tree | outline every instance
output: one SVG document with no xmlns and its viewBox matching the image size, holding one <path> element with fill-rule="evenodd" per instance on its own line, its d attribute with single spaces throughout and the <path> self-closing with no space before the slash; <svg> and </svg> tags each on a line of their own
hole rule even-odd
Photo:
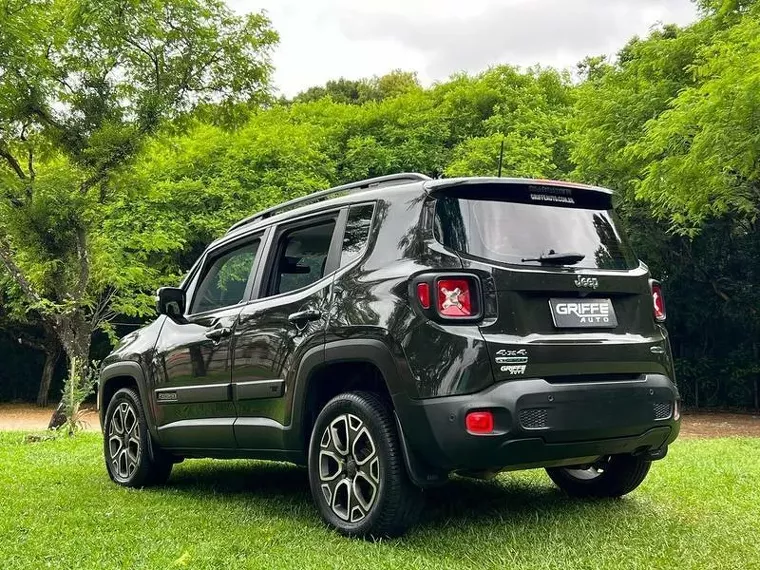
<svg viewBox="0 0 760 570">
<path fill-rule="evenodd" d="M 30 310 L 36 311 L 59 340 L 70 362 L 71 381 L 86 377 L 92 331 L 106 327 L 115 313 L 138 315 L 151 311 L 144 287 L 155 273 L 144 261 L 145 251 L 135 254 L 103 231 L 121 198 L 114 180 L 125 174 L 147 138 L 158 131 L 169 119 L 176 122 L 200 105 L 218 104 L 222 109 L 265 98 L 270 74 L 269 54 L 278 37 L 262 14 L 237 17 L 219 0 L 152 0 L 146 3 L 123 0 L 9 0 L 0 5 L 0 183 L 0 260 L 23 294 Z"/>
<path fill-rule="evenodd" d="M 420 91 L 421 87 L 416 72 L 405 72 L 400 69 L 396 69 L 382 76 L 377 76 L 360 82 L 359 90 L 360 102 L 377 101 L 394 98 L 412 91 Z"/>
<path fill-rule="evenodd" d="M 354 80 L 343 78 L 327 81 L 325 85 L 312 87 L 296 95 L 292 101 L 296 103 L 305 103 L 317 101 L 324 98 L 330 98 L 333 102 L 338 103 L 361 105 L 369 101 L 379 101 L 399 96 L 412 91 L 421 89 L 416 72 L 406 72 L 399 69 L 395 69 L 387 74 L 366 79 Z"/>
<path fill-rule="evenodd" d="M 568 132 L 567 117 L 570 113 L 573 100 L 569 77 L 553 70 L 531 69 L 524 73 L 510 66 L 498 66 L 479 76 L 474 91 L 482 93 L 478 98 L 470 95 L 468 104 L 458 106 L 481 124 L 476 128 L 466 128 L 469 132 L 483 130 L 483 135 L 466 138 L 454 149 L 452 159 L 445 171 L 448 176 L 481 175 L 497 175 L 501 143 L 504 142 L 503 174 L 508 176 L 541 177 L 564 177 L 570 169 L 567 140 Z M 480 99 L 488 103 L 473 106 Z M 465 93 L 457 99 L 468 98 Z"/>
<path fill-rule="evenodd" d="M 714 16 L 706 20 L 712 24 L 712 36 L 698 51 L 690 71 L 695 79 L 671 100 L 666 111 L 646 123 L 644 137 L 631 149 L 631 153 L 647 164 L 636 187 L 637 195 L 652 204 L 655 214 L 669 218 L 673 231 L 705 246 L 704 255 L 689 254 L 695 287 L 702 289 L 712 309 L 711 318 L 719 314 L 725 323 L 735 325 L 734 334 L 710 337 L 710 343 L 732 357 L 730 372 L 719 371 L 710 390 L 724 399 L 728 390 L 732 398 L 753 399 L 755 408 L 760 410 L 760 365 L 757 360 L 760 349 L 760 290 L 758 279 L 760 268 L 760 141 L 758 137 L 760 111 L 760 3 L 726 1 L 719 3 Z"/>
<path fill-rule="evenodd" d="M 324 87 L 320 86 L 312 87 L 294 97 L 294 102 L 311 102 L 328 97 L 337 103 L 356 104 L 360 102 L 360 81 L 343 78 L 338 78 L 340 79 L 327 81 Z"/>
<path fill-rule="evenodd" d="M 757 131 L 760 120 L 760 100 L 757 94 L 760 89 L 760 4 L 756 4 L 739 19 L 727 26 L 724 17 L 710 41 L 699 48 L 690 70 L 695 80 L 684 88 L 670 101 L 667 109 L 646 123 L 644 135 L 630 151 L 647 164 L 638 191 L 639 195 L 654 204 L 657 213 L 671 216 L 676 231 L 694 235 L 708 218 L 729 214 L 753 226 L 760 211 L 760 147 Z"/>
<path fill-rule="evenodd" d="M 290 121 L 287 107 L 278 107 L 254 115 L 232 135 L 220 127 L 194 122 L 185 132 L 177 134 L 165 133 L 150 141 L 128 175 L 118 181 L 120 199 L 114 206 L 121 211 L 130 210 L 130 215 L 111 216 L 107 226 L 108 233 L 120 236 L 129 249 L 145 252 L 146 260 L 166 285 L 187 270 L 209 243 L 224 233 L 231 224 L 250 214 L 280 202 L 328 187 L 335 178 L 335 165 L 328 152 L 330 148 L 322 128 L 312 124 L 300 124 Z M 150 235 L 153 244 L 162 244 L 161 250 L 144 243 L 145 235 Z"/>
<path fill-rule="evenodd" d="M 683 394 L 689 404 L 760 406 L 760 367 L 757 362 L 760 332 L 760 290 L 758 286 L 760 239 L 757 216 L 760 209 L 760 149 L 757 138 L 760 110 L 757 94 L 760 87 L 760 2 L 744 0 L 706 0 L 700 3 L 705 17 L 685 29 L 670 25 L 654 31 L 649 38 L 631 40 L 610 66 L 596 60 L 587 61 L 588 79 L 578 89 L 578 100 L 572 125 L 572 154 L 578 178 L 617 189 L 621 208 L 635 245 L 656 276 L 665 281 L 669 308 L 669 327 Z"/>
</svg>

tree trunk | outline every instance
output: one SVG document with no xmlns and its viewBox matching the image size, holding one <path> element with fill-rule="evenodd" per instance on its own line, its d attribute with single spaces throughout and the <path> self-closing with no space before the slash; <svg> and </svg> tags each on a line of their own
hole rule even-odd
<svg viewBox="0 0 760 570">
<path fill-rule="evenodd" d="M 54 371 L 60 354 L 60 352 L 57 346 L 46 345 L 45 350 L 45 360 L 44 364 L 36 402 L 38 406 L 43 407 L 47 406 L 49 393 L 53 378 Z"/>
<path fill-rule="evenodd" d="M 66 382 L 74 381 L 78 383 L 89 365 L 89 355 L 91 340 L 91 328 L 83 314 L 77 312 L 67 316 L 58 315 L 53 327 L 66 355 L 69 366 L 69 371 Z M 63 425 L 67 418 L 63 407 L 60 403 L 50 420 L 48 429 L 52 429 Z"/>
</svg>

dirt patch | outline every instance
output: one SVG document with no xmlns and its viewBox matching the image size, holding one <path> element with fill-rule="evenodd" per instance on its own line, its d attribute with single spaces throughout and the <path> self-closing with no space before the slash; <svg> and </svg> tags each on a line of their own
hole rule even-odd
<svg viewBox="0 0 760 570">
<path fill-rule="evenodd" d="M 755 437 L 760 437 L 760 415 L 717 412 L 698 412 L 690 411 L 684 414 L 681 430 L 681 437 L 692 438 L 709 438 L 734 436 Z M 54 408 L 53 406 L 42 408 L 27 404 L 0 404 L 0 430 L 39 431 L 46 429 Z M 84 418 L 87 430 L 99 431 L 100 427 L 97 413 L 94 407 L 86 407 Z"/>
<path fill-rule="evenodd" d="M 719 412 L 700 412 L 690 411 L 684 414 L 681 429 L 680 436 L 688 438 L 708 438 L 737 436 L 750 437 L 760 437 L 760 415 Z"/>
<path fill-rule="evenodd" d="M 26 404 L 0 404 L 0 430 L 35 431 L 41 431 L 46 429 L 56 406 L 42 407 Z M 98 416 L 96 410 L 91 406 L 85 406 L 83 416 L 84 426 L 86 430 L 92 430 L 96 431 L 100 429 Z"/>
</svg>

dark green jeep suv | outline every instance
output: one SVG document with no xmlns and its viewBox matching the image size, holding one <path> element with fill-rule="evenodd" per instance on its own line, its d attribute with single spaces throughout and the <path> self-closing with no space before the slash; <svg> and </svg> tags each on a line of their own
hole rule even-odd
<svg viewBox="0 0 760 570">
<path fill-rule="evenodd" d="M 601 188 L 544 180 L 473 178 L 433 180 L 418 174 L 398 174 L 345 185 L 283 204 L 242 220 L 206 250 L 179 287 L 158 291 L 158 320 L 125 337 L 103 364 L 98 390 L 105 458 L 110 478 L 124 486 L 165 483 L 175 462 L 194 457 L 268 459 L 307 465 L 313 498 L 324 520 L 347 536 L 397 536 L 416 520 L 425 487 L 444 483 L 451 474 L 485 478 L 502 471 L 542 467 L 559 487 L 573 496 L 614 497 L 629 493 L 643 481 L 653 460 L 663 458 L 679 431 L 679 395 L 675 385 L 661 288 L 632 251 L 611 207 L 611 192 Z"/>
</svg>

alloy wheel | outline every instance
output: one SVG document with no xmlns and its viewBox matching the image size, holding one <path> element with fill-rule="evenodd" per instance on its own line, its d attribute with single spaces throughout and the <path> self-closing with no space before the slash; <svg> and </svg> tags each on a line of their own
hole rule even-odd
<svg viewBox="0 0 760 570">
<path fill-rule="evenodd" d="M 141 454 L 140 427 L 137 413 L 134 407 L 128 402 L 121 402 L 114 411 L 109 425 L 108 440 L 108 448 L 113 475 L 120 480 L 125 481 L 129 480 L 139 465 Z"/>
<path fill-rule="evenodd" d="M 337 517 L 349 523 L 356 523 L 362 520 L 369 514 L 377 499 L 381 479 L 379 458 L 376 445 L 365 423 L 356 415 L 346 413 L 338 416 L 330 422 L 321 436 L 318 463 L 320 487 L 325 500 Z"/>
</svg>

